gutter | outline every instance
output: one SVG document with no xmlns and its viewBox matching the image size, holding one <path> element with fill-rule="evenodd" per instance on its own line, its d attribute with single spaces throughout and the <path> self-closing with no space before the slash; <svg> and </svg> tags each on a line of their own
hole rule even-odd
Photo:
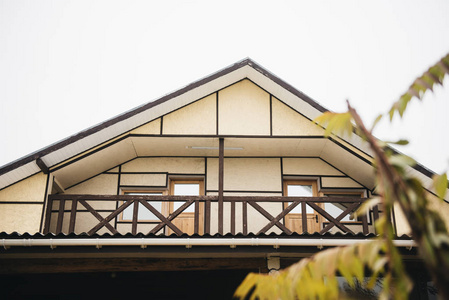
<svg viewBox="0 0 449 300">
<path fill-rule="evenodd" d="M 272 246 L 277 249 L 282 246 L 315 246 L 320 249 L 324 247 L 343 246 L 353 245 L 353 244 L 370 242 L 373 239 L 289 239 L 267 238 L 179 238 L 175 239 L 159 238 L 104 238 L 76 239 L 53 239 L 2 239 L 1 244 L 5 250 L 11 247 L 17 247 L 48 246 L 52 249 L 58 246 L 94 246 L 97 248 L 104 246 L 139 246 L 142 248 L 149 246 L 184 246 L 187 248 L 194 246 L 228 246 L 232 248 L 239 246 Z M 412 240 L 393 240 L 394 245 L 398 247 L 404 247 L 410 250 L 418 245 Z"/>
</svg>

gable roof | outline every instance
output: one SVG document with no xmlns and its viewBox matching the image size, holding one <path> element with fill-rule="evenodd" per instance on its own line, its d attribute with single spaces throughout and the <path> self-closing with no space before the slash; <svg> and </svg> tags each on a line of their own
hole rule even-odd
<svg viewBox="0 0 449 300">
<path fill-rule="evenodd" d="M 156 100 L 149 102 L 76 134 L 10 163 L 0 168 L 0 189 L 6 187 L 41 171 L 48 172 L 48 169 L 116 137 L 174 110 L 189 104 L 216 91 L 224 88 L 243 79 L 248 79 L 269 92 L 277 98 L 282 100 L 289 106 L 311 120 L 328 110 L 308 96 L 274 75 L 252 60 L 246 58 L 217 72 L 192 83 L 178 90 L 168 94 Z M 366 153 L 370 155 L 370 149 L 365 145 L 360 137 L 353 135 L 347 142 Z M 419 164 L 415 169 L 427 177 L 431 177 L 434 173 Z"/>
</svg>

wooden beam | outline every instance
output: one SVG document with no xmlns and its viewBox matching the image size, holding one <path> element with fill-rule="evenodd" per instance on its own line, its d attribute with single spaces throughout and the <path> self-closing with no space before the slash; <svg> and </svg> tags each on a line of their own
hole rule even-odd
<svg viewBox="0 0 449 300">
<path fill-rule="evenodd" d="M 56 177 L 53 177 L 53 187 L 60 193 L 64 193 L 65 191 L 65 190 L 59 182 Z"/>
<path fill-rule="evenodd" d="M 183 232 L 175 225 L 168 219 L 164 216 L 156 209 L 152 206 L 146 201 L 142 200 L 139 202 L 149 210 L 166 225 L 171 229 L 178 235 L 182 235 Z M 191 203 L 190 201 L 190 203 L 189 206 Z"/>
<path fill-rule="evenodd" d="M 224 178 L 224 139 L 220 137 L 219 142 L 219 164 L 218 185 L 218 230 L 219 234 L 223 234 L 223 200 Z"/>
<path fill-rule="evenodd" d="M 139 203 L 138 201 L 134 201 L 133 206 L 134 206 L 133 209 L 132 226 L 132 234 L 135 235 L 137 234 L 137 227 L 138 215 Z"/>
<path fill-rule="evenodd" d="M 56 234 L 58 234 L 62 232 L 63 220 L 64 215 L 65 201 L 64 199 L 63 199 L 59 201 L 59 208 L 58 217 L 57 221 Z"/>
<path fill-rule="evenodd" d="M 270 221 L 273 221 L 275 218 L 269 213 L 255 202 L 248 202 L 249 204 L 265 217 Z M 280 229 L 285 232 L 285 233 L 290 234 L 292 233 L 289 229 L 279 222 L 279 220 L 276 220 L 274 224 L 275 225 Z"/>
<path fill-rule="evenodd" d="M 41 158 L 40 157 L 36 159 L 36 163 L 37 165 L 41 170 L 44 174 L 48 174 L 49 173 L 49 169 Z"/>
<path fill-rule="evenodd" d="M 47 203 L 45 221 L 43 233 L 45 234 L 49 233 L 50 229 L 51 214 L 52 210 L 53 203 L 53 199 L 49 196 L 48 198 L 47 196 Z"/>
<path fill-rule="evenodd" d="M 79 200 L 80 203 L 92 214 L 101 222 L 93 228 L 87 234 L 91 235 L 95 233 L 101 228 L 105 226 L 114 234 L 118 233 L 118 231 L 108 222 L 114 218 L 112 216 L 108 221 L 107 219 L 116 212 L 118 213 L 113 216 L 119 215 L 118 214 L 132 203 L 132 201 L 130 200 L 121 206 L 114 212 L 109 216 L 107 218 L 103 218 L 99 213 L 95 211 L 92 206 L 91 206 L 84 200 Z M 121 207 L 125 207 L 122 210 L 118 211 Z"/>
<path fill-rule="evenodd" d="M 244 201 L 242 203 L 242 213 L 243 221 L 242 219 L 243 225 L 242 223 L 243 234 L 246 235 L 248 234 L 247 217 L 247 203 L 248 202 Z"/>
<path fill-rule="evenodd" d="M 167 221 L 171 223 L 171 221 L 175 218 L 193 203 L 195 201 L 192 199 L 188 201 L 187 201 L 180 207 L 166 218 L 164 217 Z M 152 234 L 156 234 L 156 233 L 167 225 L 169 225 L 165 222 L 161 222 L 148 233 Z M 175 230 L 174 230 L 175 232 L 177 231 Z"/>
<path fill-rule="evenodd" d="M 277 216 L 273 219 L 264 227 L 260 230 L 257 234 L 265 233 L 267 231 L 277 223 L 281 221 L 280 220 L 292 210 L 300 203 L 298 202 L 294 202 L 291 204 L 286 208 Z"/>
<path fill-rule="evenodd" d="M 334 219 L 339 222 L 347 215 L 351 212 L 357 209 L 360 205 L 360 203 L 354 203 L 348 207 L 336 218 Z M 320 231 L 320 234 L 322 234 L 330 230 L 335 224 L 331 222 Z"/>
<path fill-rule="evenodd" d="M 197 234 L 199 233 L 199 212 L 200 208 L 199 201 L 195 201 L 194 210 L 194 233 Z"/>
<path fill-rule="evenodd" d="M 348 232 L 353 234 L 355 233 L 334 218 L 325 211 L 320 207 L 314 203 L 310 202 L 308 203 L 306 203 L 310 206 L 318 213 L 334 224 L 340 229 L 344 232 Z"/>
<path fill-rule="evenodd" d="M 231 202 L 231 210 L 230 214 L 231 212 L 230 220 L 231 230 L 231 234 L 235 235 L 235 227 L 236 223 L 235 216 L 235 202 Z"/>
<path fill-rule="evenodd" d="M 211 215 L 211 201 L 206 201 L 205 206 L 205 217 L 204 221 L 205 221 L 204 227 L 205 229 L 204 233 L 206 234 L 210 234 Z"/>
<path fill-rule="evenodd" d="M 72 204 L 70 216 L 69 231 L 68 233 L 71 233 L 75 231 L 75 223 L 76 219 L 77 203 L 79 201 L 73 200 L 72 199 Z"/>
<path fill-rule="evenodd" d="M 303 233 L 304 233 L 308 232 L 307 219 L 307 214 L 306 210 L 307 210 L 305 202 L 301 202 L 301 210 L 302 218 L 301 216 L 302 222 L 302 229 Z"/>
<path fill-rule="evenodd" d="M 251 270 L 256 271 L 266 266 L 266 260 L 264 257 L 252 258 L 248 257 L 242 258 L 187 258 L 100 258 L 34 258 L 26 259 L 22 258 L 6 259 L 0 259 L 0 274 L 6 274 L 59 273 L 114 272 L 130 272 L 153 271 L 184 271 L 207 270 Z"/>
</svg>

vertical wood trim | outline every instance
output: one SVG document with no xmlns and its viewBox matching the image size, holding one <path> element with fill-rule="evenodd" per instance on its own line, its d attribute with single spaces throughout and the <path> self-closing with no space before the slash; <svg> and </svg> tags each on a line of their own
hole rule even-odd
<svg viewBox="0 0 449 300">
<path fill-rule="evenodd" d="M 160 135 L 163 135 L 163 116 L 161 116 L 160 119 L 161 119 L 160 124 Z"/>
<path fill-rule="evenodd" d="M 219 182 L 218 201 L 218 230 L 219 234 L 223 234 L 223 201 L 224 173 L 224 138 L 220 138 L 219 141 L 219 174 L 218 178 Z"/>
<path fill-rule="evenodd" d="M 284 184 L 285 186 L 283 175 L 283 159 L 284 158 L 280 157 L 280 172 L 281 188 L 282 196 L 285 196 L 284 189 Z M 285 215 L 282 219 L 282 222 L 285 226 L 286 222 Z M 285 202 L 282 202 L 282 207 L 284 208 L 286 207 Z"/>
<path fill-rule="evenodd" d="M 307 223 L 307 219 L 306 204 L 303 200 L 301 203 L 301 209 L 302 217 L 301 215 L 302 221 L 302 225 L 303 233 L 308 232 Z"/>
<path fill-rule="evenodd" d="M 270 93 L 270 136 L 274 135 L 273 134 L 273 130 L 272 115 L 272 96 Z"/>
<path fill-rule="evenodd" d="M 47 202 L 46 213 L 44 229 L 43 233 L 45 234 L 49 233 L 50 229 L 51 213 L 52 208 L 53 204 L 53 199 L 51 198 L 47 198 L 48 201 Z"/>
<path fill-rule="evenodd" d="M 61 233 L 62 229 L 63 221 L 64 212 L 65 204 L 65 199 L 60 199 L 59 202 L 59 208 L 57 224 L 56 233 L 57 234 Z"/>
<path fill-rule="evenodd" d="M 117 195 L 120 195 L 121 176 L 121 165 L 118 166 L 118 170 L 117 187 Z M 119 218 L 115 218 L 114 223 L 114 228 L 117 228 L 117 223 Z M 116 210 L 118 209 L 119 205 L 119 201 L 116 201 Z"/>
<path fill-rule="evenodd" d="M 243 230 L 243 234 L 246 235 L 248 234 L 247 217 L 247 201 L 243 201 L 242 204 L 242 214 L 243 218 L 242 222 Z"/>
<path fill-rule="evenodd" d="M 219 93 L 217 90 L 216 95 L 216 135 L 219 135 Z"/>
<path fill-rule="evenodd" d="M 132 234 L 135 235 L 137 234 L 137 226 L 138 216 L 139 202 L 137 201 L 133 201 L 133 206 L 134 204 L 133 211 L 132 228 Z"/>
<path fill-rule="evenodd" d="M 72 199 L 72 204 L 70 216 L 69 230 L 69 234 L 74 232 L 75 231 L 75 227 L 76 215 L 77 205 L 78 201 L 76 199 Z"/>
<path fill-rule="evenodd" d="M 194 233 L 197 234 L 199 233 L 199 216 L 200 204 L 198 200 L 197 200 L 193 203 L 195 204 L 194 213 Z"/>
<path fill-rule="evenodd" d="M 42 232 L 42 228 L 44 224 L 44 220 L 46 204 L 48 205 L 48 193 L 49 183 L 50 173 L 48 173 L 47 176 L 46 183 L 46 187 L 45 189 L 43 203 L 44 203 L 42 207 L 41 218 L 39 230 L 39 232 Z"/>
<path fill-rule="evenodd" d="M 205 206 L 205 221 L 204 219 L 205 223 L 205 234 L 210 234 L 210 221 L 211 205 L 211 201 L 206 201 Z"/>
<path fill-rule="evenodd" d="M 234 235 L 235 235 L 235 225 L 236 227 L 235 220 L 236 222 L 235 217 L 235 203 L 233 200 L 231 203 L 231 234 Z"/>
<path fill-rule="evenodd" d="M 377 221 L 379 218 L 379 212 L 378 205 L 375 205 L 373 208 L 373 218 L 372 222 L 373 226 L 376 220 Z"/>
<path fill-rule="evenodd" d="M 207 157 L 205 157 L 204 160 L 205 165 L 204 168 L 205 168 L 204 175 L 205 173 L 204 182 L 204 195 L 207 195 L 208 186 L 207 185 L 207 179 L 208 175 L 207 170 Z"/>
<path fill-rule="evenodd" d="M 369 233 L 367 221 L 367 217 L 365 213 L 361 218 L 362 218 L 362 224 L 363 232 L 364 234 L 368 234 Z"/>
</svg>

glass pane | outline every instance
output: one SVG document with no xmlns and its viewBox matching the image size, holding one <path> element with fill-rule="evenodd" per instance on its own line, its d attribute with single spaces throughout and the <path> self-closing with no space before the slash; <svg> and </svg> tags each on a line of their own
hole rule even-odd
<svg viewBox="0 0 449 300">
<path fill-rule="evenodd" d="M 156 216 L 143 205 L 139 202 L 138 215 L 138 220 L 141 221 L 160 220 Z M 128 221 L 132 221 L 134 205 L 130 205 L 130 206 L 126 208 L 123 212 L 122 216 L 122 220 Z M 158 212 L 162 212 L 162 202 L 160 201 L 152 201 L 147 203 L 151 204 Z M 124 193 L 127 195 L 149 195 L 153 196 L 159 195 L 163 195 L 162 192 L 153 192 L 149 193 Z"/>
<path fill-rule="evenodd" d="M 287 193 L 289 197 L 313 197 L 313 194 L 312 185 L 288 185 L 287 188 Z M 290 212 L 293 213 L 301 213 L 301 204 L 299 204 Z M 314 214 L 314 211 L 310 206 L 306 205 L 306 213 Z M 292 203 L 290 202 L 287 204 L 289 205 Z"/>
<path fill-rule="evenodd" d="M 199 196 L 200 192 L 199 183 L 175 183 L 174 186 L 174 192 L 173 190 L 174 195 L 191 196 Z M 175 211 L 186 202 L 174 202 L 174 211 Z M 194 212 L 194 205 L 193 203 L 183 212 Z"/>
</svg>

